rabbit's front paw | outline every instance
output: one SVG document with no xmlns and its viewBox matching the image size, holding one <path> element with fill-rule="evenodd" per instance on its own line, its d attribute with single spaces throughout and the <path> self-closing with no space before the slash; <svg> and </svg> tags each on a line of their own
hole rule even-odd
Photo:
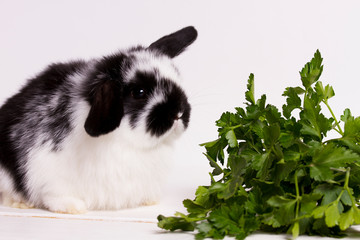
<svg viewBox="0 0 360 240">
<path fill-rule="evenodd" d="M 26 209 L 34 208 L 34 205 L 29 203 L 25 201 L 20 197 L 18 196 L 14 196 L 8 195 L 4 193 L 2 195 L 2 204 L 5 206 L 11 207 L 15 208 Z"/>
<path fill-rule="evenodd" d="M 86 205 L 84 201 L 80 199 L 72 197 L 62 197 L 56 196 L 58 197 L 47 197 L 45 202 L 44 200 L 44 204 L 50 211 L 58 213 L 73 214 L 82 214 L 87 212 L 87 208 Z"/>
</svg>

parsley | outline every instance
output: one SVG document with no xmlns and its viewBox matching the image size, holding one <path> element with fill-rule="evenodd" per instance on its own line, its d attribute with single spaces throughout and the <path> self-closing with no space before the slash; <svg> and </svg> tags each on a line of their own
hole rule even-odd
<svg viewBox="0 0 360 240">
<path fill-rule="evenodd" d="M 216 123 L 219 135 L 217 140 L 202 144 L 206 150 L 205 155 L 213 169 L 210 186 L 199 186 L 194 200 L 185 199 L 183 203 L 189 214 L 176 213 L 173 217 L 158 216 L 158 227 L 169 230 L 197 231 L 196 239 L 212 238 L 220 239 L 230 235 L 240 240 L 257 230 L 291 234 L 295 238 L 302 234 L 340 237 L 344 235 L 344 231 L 354 224 L 360 224 L 360 210 L 358 206 L 360 198 L 360 117 L 354 117 L 349 109 L 345 110 L 339 121 L 335 116 L 327 101 L 335 95 L 333 88 L 328 85 L 324 86 L 319 78 L 323 70 L 321 53 L 317 50 L 311 61 L 307 63 L 300 72 L 302 86 L 286 88 L 283 94 L 286 98 L 286 103 L 282 107 L 282 113 L 274 106 L 266 103 L 266 95 L 255 101 L 254 92 L 254 74 L 250 75 L 245 96 L 246 108 L 237 107 L 235 113 L 225 112 Z M 330 130 L 340 133 L 337 139 L 324 140 Z M 332 113 L 330 119 L 321 112 L 324 106 Z"/>
</svg>

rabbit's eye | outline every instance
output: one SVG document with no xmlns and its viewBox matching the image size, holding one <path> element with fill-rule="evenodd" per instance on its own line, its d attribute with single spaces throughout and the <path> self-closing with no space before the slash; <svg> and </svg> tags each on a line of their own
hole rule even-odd
<svg viewBox="0 0 360 240">
<path fill-rule="evenodd" d="M 145 98 L 147 94 L 145 89 L 141 88 L 135 88 L 131 90 L 131 96 L 136 99 L 143 99 Z"/>
</svg>

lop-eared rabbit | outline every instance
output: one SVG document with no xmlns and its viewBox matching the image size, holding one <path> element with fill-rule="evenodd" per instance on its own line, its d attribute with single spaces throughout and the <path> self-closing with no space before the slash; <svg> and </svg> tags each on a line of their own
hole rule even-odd
<svg viewBox="0 0 360 240">
<path fill-rule="evenodd" d="M 0 109 L 0 190 L 4 204 L 8 206 L 44 208 L 55 212 L 76 214 L 92 210 L 104 210 L 119 209 L 151 204 L 158 201 L 161 186 L 167 171 L 173 143 L 188 127 L 191 108 L 184 90 L 181 86 L 179 71 L 171 60 L 184 51 L 197 37 L 197 31 L 192 27 L 188 27 L 161 38 L 147 47 L 138 46 L 97 59 L 52 64 L 25 85 L 17 94 L 7 100 Z"/>
</svg>

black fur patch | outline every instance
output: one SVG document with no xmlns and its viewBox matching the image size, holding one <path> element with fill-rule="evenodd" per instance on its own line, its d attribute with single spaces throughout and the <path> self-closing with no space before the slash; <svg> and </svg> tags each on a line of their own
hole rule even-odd
<svg viewBox="0 0 360 240">
<path fill-rule="evenodd" d="M 122 73 L 131 66 L 131 61 L 121 53 L 102 58 L 96 65 L 95 69 L 89 76 L 85 82 L 83 94 L 85 98 L 89 103 L 91 107 L 90 111 L 84 126 L 87 133 L 91 136 L 96 137 L 110 132 L 119 126 L 124 113 L 123 104 L 123 78 Z"/>
<path fill-rule="evenodd" d="M 151 135 L 160 136 L 169 130 L 173 125 L 175 120 L 177 120 L 179 114 L 183 114 L 179 120 L 183 121 L 185 127 L 187 127 L 189 122 L 191 108 L 186 96 L 182 89 L 172 82 L 163 78 L 159 83 L 160 87 L 159 88 L 166 92 L 164 101 L 154 106 L 149 115 L 147 119 L 147 130 Z"/>
<path fill-rule="evenodd" d="M 53 147 L 54 152 L 58 150 L 62 141 L 71 129 L 69 109 L 69 88 L 72 88 L 66 80 L 68 76 L 80 70 L 87 63 L 79 61 L 63 64 L 55 64 L 51 65 L 43 72 L 33 79 L 30 80 L 26 86 L 21 89 L 19 93 L 8 99 L 0 109 L 0 164 L 13 176 L 16 189 L 26 195 L 24 173 L 21 168 L 22 163 L 26 162 L 26 157 L 28 152 L 35 144 L 39 140 L 39 136 L 43 137 L 42 144 L 49 142 Z M 56 100 L 53 99 L 57 96 Z"/>
<path fill-rule="evenodd" d="M 97 87 L 91 105 L 90 111 L 84 125 L 86 131 L 90 136 L 97 137 L 104 134 L 108 133 L 112 131 L 119 126 L 124 112 L 123 108 L 122 93 L 122 87 L 117 82 L 110 80 L 104 80 L 101 85 Z"/>
<path fill-rule="evenodd" d="M 178 55 L 182 52 L 191 44 L 196 40 L 197 36 L 197 32 L 195 28 L 191 26 L 189 26 L 171 34 L 165 36 L 153 43 L 149 46 L 149 49 L 154 50 L 156 50 L 172 58 Z"/>
<path fill-rule="evenodd" d="M 124 113 L 130 116 L 130 123 L 132 127 L 135 127 L 139 117 L 141 113 L 143 113 L 145 107 L 148 102 L 149 98 L 153 93 L 155 89 L 157 84 L 157 80 L 155 79 L 155 75 L 152 73 L 136 72 L 134 79 L 131 80 L 129 84 L 124 87 Z M 137 98 L 133 96 L 133 91 L 137 90 L 142 89 L 144 92 L 144 96 L 141 98 Z"/>
</svg>

